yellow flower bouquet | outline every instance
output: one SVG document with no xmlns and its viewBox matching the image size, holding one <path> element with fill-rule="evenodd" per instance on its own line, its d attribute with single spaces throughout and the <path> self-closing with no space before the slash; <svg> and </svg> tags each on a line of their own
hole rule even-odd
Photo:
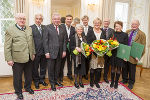
<svg viewBox="0 0 150 100">
<path fill-rule="evenodd" d="M 81 44 L 82 54 L 86 57 L 88 57 L 93 51 L 90 46 L 86 43 L 85 42 L 81 42 Z"/>
<path fill-rule="evenodd" d="M 109 44 L 106 40 L 102 39 L 98 40 L 94 40 L 91 45 L 92 50 L 99 56 L 102 56 L 109 51 Z"/>
<path fill-rule="evenodd" d="M 110 38 L 110 39 L 106 41 L 109 43 L 109 47 L 110 49 L 107 53 L 106 55 L 110 56 L 108 57 L 112 56 L 111 50 L 115 49 L 119 47 L 119 42 L 115 39 L 112 38 L 114 37 Z"/>
</svg>

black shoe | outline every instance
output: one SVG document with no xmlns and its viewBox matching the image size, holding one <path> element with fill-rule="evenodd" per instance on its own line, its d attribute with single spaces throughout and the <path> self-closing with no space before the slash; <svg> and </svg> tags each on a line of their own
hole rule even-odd
<svg viewBox="0 0 150 100">
<path fill-rule="evenodd" d="M 84 75 L 84 77 L 87 81 L 88 80 L 88 76 L 86 75 Z"/>
<path fill-rule="evenodd" d="M 48 86 L 48 84 L 46 82 L 42 81 L 39 83 L 42 84 L 44 86 Z"/>
<path fill-rule="evenodd" d="M 37 82 L 34 83 L 36 89 L 39 89 L 39 83 Z"/>
<path fill-rule="evenodd" d="M 63 85 L 61 83 L 57 82 L 56 81 L 56 85 L 60 86 L 58 87 L 63 87 Z"/>
<path fill-rule="evenodd" d="M 84 86 L 82 82 L 79 82 L 80 87 L 84 88 Z"/>
<path fill-rule="evenodd" d="M 121 83 L 126 84 L 128 83 L 128 81 L 122 80 Z"/>
<path fill-rule="evenodd" d="M 69 76 L 67 77 L 72 81 L 73 81 L 73 77 L 71 75 Z"/>
<path fill-rule="evenodd" d="M 60 78 L 59 81 L 62 82 L 63 82 L 63 78 Z"/>
<path fill-rule="evenodd" d="M 105 79 L 103 80 L 107 83 L 109 83 L 108 79 L 103 78 Z"/>
<path fill-rule="evenodd" d="M 92 82 L 90 82 L 90 86 L 93 87 L 94 85 L 94 83 Z"/>
<path fill-rule="evenodd" d="M 114 86 L 115 89 L 119 88 L 118 87 L 118 82 L 116 82 Z"/>
<path fill-rule="evenodd" d="M 57 91 L 56 90 L 55 84 L 51 84 L 51 88 L 53 91 Z"/>
<path fill-rule="evenodd" d="M 25 91 L 29 92 L 30 94 L 34 94 L 34 92 L 30 87 L 29 89 L 25 89 Z"/>
<path fill-rule="evenodd" d="M 17 97 L 17 99 L 18 99 L 22 100 L 23 98 L 23 97 L 22 93 L 16 93 Z"/>
<path fill-rule="evenodd" d="M 129 84 L 128 87 L 131 91 L 133 88 L 133 84 Z"/>
<path fill-rule="evenodd" d="M 77 89 L 79 89 L 79 85 L 76 81 L 74 84 Z"/>
<path fill-rule="evenodd" d="M 97 88 L 100 88 L 100 85 L 97 83 L 95 84 Z"/>
<path fill-rule="evenodd" d="M 114 86 L 114 82 L 111 82 L 110 87 L 113 88 Z"/>
</svg>

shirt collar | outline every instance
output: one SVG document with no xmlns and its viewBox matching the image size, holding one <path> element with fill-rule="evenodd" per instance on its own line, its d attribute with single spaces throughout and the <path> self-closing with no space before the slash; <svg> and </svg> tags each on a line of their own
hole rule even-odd
<svg viewBox="0 0 150 100">
<path fill-rule="evenodd" d="M 69 29 L 71 28 L 71 24 L 69 28 L 68 25 L 65 24 L 65 26 L 68 28 L 66 29 L 70 28 Z"/>
<path fill-rule="evenodd" d="M 26 27 L 27 26 L 22 27 L 17 24 L 16 23 L 16 27 L 21 30 L 23 31 L 24 29 L 25 31 Z M 22 29 L 23 29 L 23 30 L 22 30 Z"/>
<path fill-rule="evenodd" d="M 41 24 L 40 26 L 36 24 L 34 24 L 38 27 L 41 27 Z"/>
</svg>

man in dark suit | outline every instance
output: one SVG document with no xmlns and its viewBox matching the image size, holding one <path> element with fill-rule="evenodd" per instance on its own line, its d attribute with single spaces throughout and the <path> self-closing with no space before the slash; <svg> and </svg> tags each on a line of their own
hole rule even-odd
<svg viewBox="0 0 150 100">
<path fill-rule="evenodd" d="M 22 90 L 22 75 L 24 71 L 25 81 L 24 86 L 25 90 L 31 94 L 34 94 L 34 92 L 31 88 L 32 80 L 32 60 L 34 60 L 35 56 L 35 51 L 34 42 L 32 34 L 32 29 L 28 26 L 25 25 L 26 21 L 26 19 L 25 14 L 21 13 L 17 13 L 15 17 L 16 21 L 16 24 L 8 28 L 5 35 L 4 51 L 5 57 L 6 62 L 7 60 L 8 65 L 12 66 L 13 74 L 13 83 L 15 91 L 15 95 L 16 94 L 18 98 L 17 100 L 20 99 L 22 100 L 23 99 Z"/>
<path fill-rule="evenodd" d="M 60 18 L 61 18 L 59 14 L 57 13 L 56 13 L 52 15 L 52 24 L 46 26 L 46 31 L 44 37 L 43 35 L 44 43 L 44 47 L 45 55 L 47 59 L 48 73 L 49 80 L 51 85 L 52 90 L 55 91 L 56 91 L 56 89 L 55 85 L 57 85 L 61 87 L 64 86 L 59 82 L 59 78 L 58 80 L 60 74 L 61 60 L 63 58 L 66 56 L 66 51 L 65 34 L 64 30 L 60 25 Z"/>
<path fill-rule="evenodd" d="M 67 48 L 66 51 L 66 57 L 62 59 L 61 71 L 60 76 L 60 81 L 63 81 L 64 67 L 66 59 L 67 59 L 67 67 L 68 71 L 67 75 L 70 80 L 73 80 L 72 75 L 72 64 L 71 51 L 70 53 L 69 47 L 70 37 L 75 34 L 75 28 L 72 26 L 71 25 L 73 18 L 73 16 L 71 15 L 66 15 L 65 24 L 63 24 L 61 25 L 65 31 L 66 35 L 66 39 L 65 39 Z"/>
<path fill-rule="evenodd" d="M 88 25 L 89 19 L 90 18 L 86 15 L 82 17 L 83 27 L 84 27 L 83 36 L 84 34 L 88 44 L 91 44 L 94 40 L 92 37 L 94 36 L 94 32 L 92 27 Z M 86 75 L 83 77 L 87 80 L 88 80 L 88 76 L 89 68 L 90 62 L 89 64 L 90 60 L 90 56 L 88 59 L 87 57 L 85 62 L 87 63 L 85 64 L 86 70 Z"/>
<path fill-rule="evenodd" d="M 34 66 L 33 67 L 33 71 L 32 75 L 34 83 L 36 89 L 39 89 L 39 84 L 41 84 L 45 86 L 49 85 L 44 81 L 46 73 L 46 58 L 44 52 L 43 42 L 43 38 L 45 27 L 46 26 L 40 24 L 43 22 L 43 15 L 41 14 L 36 14 L 35 17 L 35 24 L 31 26 L 32 30 L 33 38 L 34 38 L 35 48 L 36 52 L 35 59 L 33 62 Z M 39 71 L 39 65 L 40 67 L 40 74 Z"/>
<path fill-rule="evenodd" d="M 106 35 L 104 36 L 106 36 L 106 40 L 108 40 L 113 36 L 114 30 L 111 28 L 109 28 L 110 21 L 107 17 L 105 20 L 104 18 L 104 23 L 103 21 L 104 27 L 101 29 L 105 31 Z M 104 81 L 107 83 L 109 83 L 107 76 L 109 71 L 110 61 L 110 56 L 109 58 L 106 54 L 104 57 L 105 61 L 104 66 L 104 73 L 103 78 L 104 76 Z"/>
</svg>

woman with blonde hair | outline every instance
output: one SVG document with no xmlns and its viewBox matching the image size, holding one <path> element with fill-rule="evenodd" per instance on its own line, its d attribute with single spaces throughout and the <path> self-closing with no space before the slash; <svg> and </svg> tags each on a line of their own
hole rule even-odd
<svg viewBox="0 0 150 100">
<path fill-rule="evenodd" d="M 100 87 L 99 83 L 98 85 L 99 81 L 100 81 L 102 68 L 104 68 L 104 58 L 103 57 L 99 57 L 94 53 L 93 52 L 90 64 L 90 86 L 93 87 L 94 85 L 95 84 L 97 88 L 101 88 Z M 96 18 L 96 20 L 95 18 L 93 22 L 94 26 L 93 29 L 94 33 L 93 37 L 90 37 L 94 39 L 92 40 L 96 40 L 105 39 L 106 38 L 105 31 L 104 31 L 100 28 L 102 23 L 103 22 L 99 19 L 101 18 Z"/>
</svg>

